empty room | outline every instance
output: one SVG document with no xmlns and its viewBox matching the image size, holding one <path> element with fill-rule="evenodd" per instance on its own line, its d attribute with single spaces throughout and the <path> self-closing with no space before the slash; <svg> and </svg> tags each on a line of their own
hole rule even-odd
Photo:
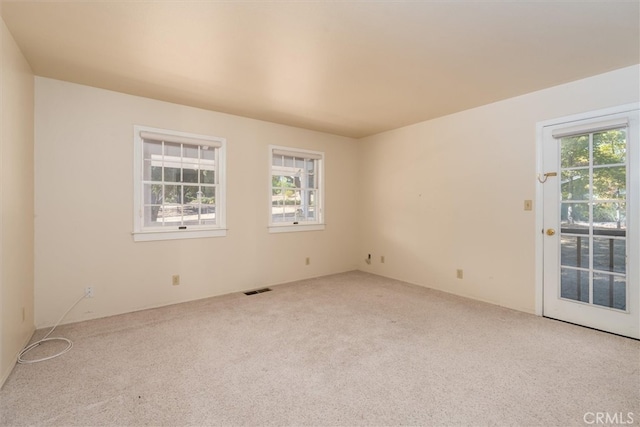
<svg viewBox="0 0 640 427">
<path fill-rule="evenodd" d="M 640 425 L 640 1 L 453 0 L 449 1 L 0 1 L 0 426 L 90 426 L 329 425 L 520 426 Z"/>
</svg>

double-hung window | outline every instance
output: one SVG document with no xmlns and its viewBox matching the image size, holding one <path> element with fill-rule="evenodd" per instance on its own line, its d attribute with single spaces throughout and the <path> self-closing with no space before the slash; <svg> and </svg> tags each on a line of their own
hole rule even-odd
<svg viewBox="0 0 640 427">
<path fill-rule="evenodd" d="M 134 174 L 134 241 L 140 241 L 225 236 L 226 232 L 225 221 L 225 139 L 139 126 L 134 126 L 135 151 Z"/>
<path fill-rule="evenodd" d="M 273 232 L 303 231 L 324 230 L 323 211 L 324 196 L 323 179 L 324 154 L 320 152 L 277 146 L 269 146 L 270 153 L 269 230 Z"/>
</svg>

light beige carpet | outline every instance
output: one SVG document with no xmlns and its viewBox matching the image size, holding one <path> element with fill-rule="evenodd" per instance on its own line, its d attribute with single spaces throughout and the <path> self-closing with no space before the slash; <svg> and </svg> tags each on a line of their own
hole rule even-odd
<svg viewBox="0 0 640 427">
<path fill-rule="evenodd" d="M 273 291 L 250 296 L 237 294 L 60 327 L 55 335 L 73 339 L 75 348 L 59 358 L 33 365 L 17 365 L 0 393 L 0 423 L 4 425 L 148 425 L 171 426 L 194 425 L 552 425 L 585 425 L 585 413 L 632 414 L 634 424 L 640 423 L 640 342 L 470 300 L 360 272 L 352 272 L 273 287 Z"/>
</svg>

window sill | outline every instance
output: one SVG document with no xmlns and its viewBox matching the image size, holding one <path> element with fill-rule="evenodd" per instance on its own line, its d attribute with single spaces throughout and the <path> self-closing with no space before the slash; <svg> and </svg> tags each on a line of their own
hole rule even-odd
<svg viewBox="0 0 640 427">
<path fill-rule="evenodd" d="M 211 229 L 207 230 L 199 229 L 194 230 L 168 231 L 154 231 L 136 232 L 132 233 L 134 242 L 169 240 L 189 239 L 198 238 L 225 237 L 227 233 L 227 229 Z"/>
<path fill-rule="evenodd" d="M 282 225 L 270 225 L 268 228 L 270 233 L 280 233 L 293 232 L 316 231 L 321 231 L 325 229 L 325 224 L 307 224 L 309 225 L 299 224 L 294 225 L 292 224 L 284 224 Z"/>
</svg>

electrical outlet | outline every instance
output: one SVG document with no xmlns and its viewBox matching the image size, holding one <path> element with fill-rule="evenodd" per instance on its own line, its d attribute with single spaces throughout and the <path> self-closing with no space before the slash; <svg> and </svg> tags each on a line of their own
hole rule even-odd
<svg viewBox="0 0 640 427">
<path fill-rule="evenodd" d="M 180 285 L 180 275 L 173 275 L 172 278 L 172 284 L 173 286 L 177 286 Z"/>
<path fill-rule="evenodd" d="M 380 262 L 383 263 L 385 263 L 385 256 L 382 255 L 380 258 Z"/>
<path fill-rule="evenodd" d="M 459 279 L 463 279 L 463 270 L 461 269 L 457 269 L 456 272 L 456 277 Z"/>
<path fill-rule="evenodd" d="M 305 261 L 305 265 L 310 265 L 310 257 L 306 257 Z"/>
<path fill-rule="evenodd" d="M 94 296 L 94 288 L 92 287 L 85 287 L 85 297 L 89 298 L 93 298 Z"/>
<path fill-rule="evenodd" d="M 531 211 L 532 209 L 532 200 L 525 200 L 524 203 L 524 210 L 527 211 Z"/>
</svg>

